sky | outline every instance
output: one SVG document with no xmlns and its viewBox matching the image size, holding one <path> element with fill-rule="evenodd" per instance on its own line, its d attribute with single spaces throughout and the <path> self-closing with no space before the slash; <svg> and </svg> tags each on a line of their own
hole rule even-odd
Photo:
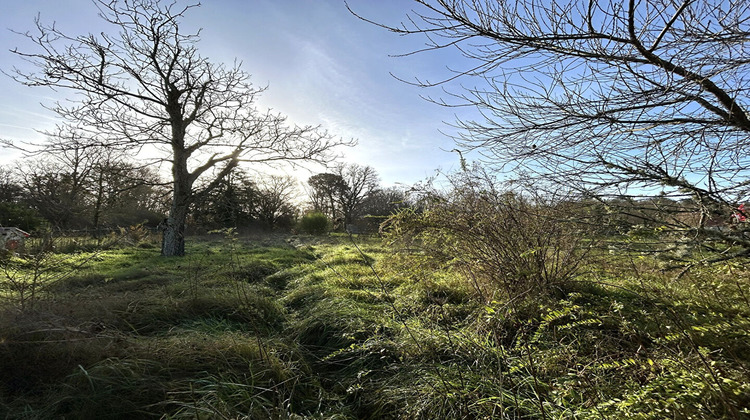
<svg viewBox="0 0 750 420">
<path fill-rule="evenodd" d="M 452 130 L 446 123 L 453 122 L 463 109 L 442 107 L 419 97 L 433 93 L 397 80 L 392 74 L 406 80 L 438 78 L 447 74 L 446 66 L 455 64 L 458 57 L 442 53 L 419 54 L 407 57 L 393 57 L 424 47 L 424 39 L 399 36 L 357 18 L 348 11 L 343 0 L 204 0 L 202 6 L 189 12 L 183 24 L 188 28 L 202 28 L 199 52 L 213 62 L 231 64 L 237 59 L 256 85 L 269 87 L 258 100 L 259 109 L 271 108 L 289 117 L 290 122 L 302 125 L 319 125 L 341 138 L 357 140 L 358 146 L 342 149 L 343 162 L 372 166 L 379 173 L 382 185 L 412 184 L 435 174 L 436 169 L 449 171 L 459 166 L 458 155 L 449 151 L 455 147 L 447 135 Z M 21 61 L 8 50 L 25 45 L 23 37 L 9 30 L 24 32 L 34 28 L 34 19 L 39 12 L 42 22 L 54 22 L 64 32 L 75 35 L 101 32 L 105 28 L 98 18 L 96 9 L 90 0 L 0 0 L 0 69 L 7 72 Z M 54 127 L 56 116 L 41 105 L 72 97 L 70 92 L 25 87 L 0 73 L 0 138 L 21 141 L 44 141 L 44 136 L 37 131 Z M 411 0 L 348 0 L 349 6 L 363 16 L 386 24 L 398 24 L 415 5 Z M 8 149 L 0 149 L 0 167 L 20 157 Z M 303 171 L 289 172 L 303 180 L 323 168 L 312 168 L 313 172 Z"/>
</svg>

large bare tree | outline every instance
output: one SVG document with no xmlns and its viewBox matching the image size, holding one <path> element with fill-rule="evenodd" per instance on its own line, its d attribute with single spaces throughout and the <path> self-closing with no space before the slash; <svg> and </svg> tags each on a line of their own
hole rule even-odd
<svg viewBox="0 0 750 420">
<path fill-rule="evenodd" d="M 297 212 L 294 203 L 299 194 L 298 187 L 298 182 L 294 177 L 286 175 L 266 175 L 257 179 L 258 194 L 257 194 L 254 212 L 257 219 L 270 228 L 274 229 L 282 227 L 284 224 L 291 225 L 295 218 Z"/>
<path fill-rule="evenodd" d="M 404 24 L 394 25 L 375 23 L 397 33 L 426 37 L 426 49 L 412 53 L 451 50 L 464 59 L 453 62 L 442 80 L 415 79 L 412 83 L 425 87 L 443 86 L 447 93 L 432 98 L 441 105 L 474 105 L 480 114 L 460 121 L 457 142 L 466 149 L 481 151 L 485 160 L 539 182 L 547 181 L 573 188 L 583 195 L 609 201 L 614 195 L 632 203 L 649 194 L 668 196 L 672 215 L 659 222 L 699 239 L 708 236 L 743 246 L 740 254 L 750 254 L 750 234 L 745 223 L 730 229 L 707 229 L 710 224 L 729 220 L 739 204 L 748 199 L 750 179 L 750 114 L 750 5 L 747 1 L 699 0 L 512 0 L 414 0 L 415 7 Z M 685 217 L 684 210 L 688 197 L 699 217 Z M 456 79 L 461 79 L 461 87 L 452 91 Z"/>
<path fill-rule="evenodd" d="M 32 70 L 13 68 L 15 80 L 30 86 L 45 86 L 74 92 L 73 102 L 55 104 L 52 108 L 79 132 L 85 133 L 90 143 L 139 152 L 154 149 L 171 165 L 172 185 L 172 205 L 164 226 L 162 254 L 166 256 L 184 255 L 184 237 L 186 218 L 192 204 L 204 198 L 220 180 L 241 162 L 264 163 L 279 161 L 325 160 L 332 147 L 342 143 L 316 127 L 289 125 L 283 116 L 256 109 L 256 98 L 264 89 L 253 86 L 237 62 L 230 67 L 213 63 L 198 53 L 199 33 L 184 33 L 179 26 L 184 15 L 199 4 L 182 6 L 175 2 L 152 0 L 94 0 L 100 17 L 113 27 L 113 32 L 75 36 L 68 35 L 37 18 L 35 31 L 23 33 L 35 46 L 13 52 L 33 64 Z"/>
<path fill-rule="evenodd" d="M 344 228 L 348 230 L 362 209 L 364 201 L 379 188 L 379 178 L 377 173 L 371 166 L 361 166 L 354 163 L 348 164 L 341 164 L 337 166 L 336 171 L 343 181 L 345 186 L 342 190 L 339 197 L 339 202 L 343 216 Z"/>
</svg>

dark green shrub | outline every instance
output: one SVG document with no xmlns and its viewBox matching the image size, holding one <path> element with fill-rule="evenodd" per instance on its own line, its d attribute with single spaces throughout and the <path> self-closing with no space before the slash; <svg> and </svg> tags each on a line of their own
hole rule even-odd
<svg viewBox="0 0 750 420">
<path fill-rule="evenodd" d="M 20 204 L 12 203 L 0 203 L 0 226 L 17 227 L 28 232 L 31 232 L 41 227 L 45 224 L 45 221 L 35 210 Z"/>
<path fill-rule="evenodd" d="M 310 234 L 317 235 L 323 234 L 327 232 L 329 225 L 329 221 L 326 215 L 322 213 L 318 212 L 311 212 L 313 213 L 308 213 L 302 217 L 299 226 L 300 231 L 304 233 Z"/>
</svg>

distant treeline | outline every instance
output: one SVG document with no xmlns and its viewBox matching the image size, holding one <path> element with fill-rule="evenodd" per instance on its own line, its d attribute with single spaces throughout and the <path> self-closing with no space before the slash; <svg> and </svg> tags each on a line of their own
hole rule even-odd
<svg viewBox="0 0 750 420">
<path fill-rule="evenodd" d="M 125 226 L 141 225 L 155 231 L 170 211 L 171 185 L 163 180 L 154 166 L 144 166 L 118 155 L 82 148 L 57 155 L 23 160 L 0 168 L 0 226 L 15 226 L 30 232 L 46 230 L 90 232 L 94 237 Z M 226 228 L 293 231 L 302 216 L 313 211 L 327 216 L 330 230 L 362 232 L 376 232 L 381 222 L 398 209 L 407 206 L 407 193 L 401 188 L 381 188 L 377 174 L 372 167 L 353 164 L 340 164 L 328 173 L 313 175 L 306 184 L 288 175 L 253 174 L 238 168 L 219 180 L 218 184 L 192 206 L 188 222 L 189 231 L 197 232 Z"/>
</svg>

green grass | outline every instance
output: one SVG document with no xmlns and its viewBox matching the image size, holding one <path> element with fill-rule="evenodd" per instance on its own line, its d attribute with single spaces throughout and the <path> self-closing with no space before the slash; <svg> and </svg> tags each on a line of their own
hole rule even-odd
<svg viewBox="0 0 750 420">
<path fill-rule="evenodd" d="M 157 247 L 144 244 L 102 251 L 64 254 L 45 262 L 56 276 L 43 278 L 43 291 L 21 309 L 8 290 L 0 314 L 0 417 L 10 419 L 87 418 L 241 419 L 519 418 L 580 419 L 599 418 L 685 419 L 742 418 L 750 416 L 750 305 L 745 297 L 750 291 L 750 273 L 740 264 L 696 268 L 681 278 L 652 269 L 662 263 L 648 258 L 603 257 L 575 281 L 532 299 L 479 301 L 472 285 L 459 274 L 427 264 L 419 254 L 396 257 L 378 240 L 358 238 L 356 246 L 345 237 L 311 238 L 208 238 L 191 239 L 186 258 L 160 258 Z M 87 264 L 72 270 L 82 258 Z"/>
</svg>

